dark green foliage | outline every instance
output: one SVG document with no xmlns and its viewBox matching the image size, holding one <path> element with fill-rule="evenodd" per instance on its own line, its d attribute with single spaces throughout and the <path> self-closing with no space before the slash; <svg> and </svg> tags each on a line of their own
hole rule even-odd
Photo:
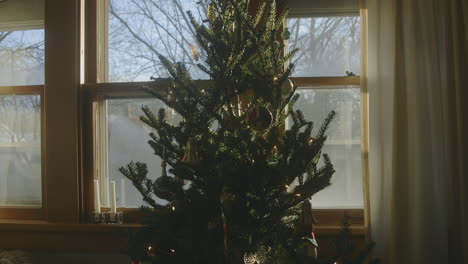
<svg viewBox="0 0 468 264">
<path fill-rule="evenodd" d="M 148 142 L 155 154 L 165 160 L 170 167 L 169 176 L 163 176 L 154 181 L 147 179 L 148 172 L 145 164 L 132 162 L 119 170 L 131 180 L 149 206 L 144 227 L 138 237 L 138 245 L 152 246 L 152 250 L 148 256 L 143 256 L 155 263 L 229 263 L 238 264 L 243 263 L 244 254 L 263 250 L 269 263 L 296 263 L 295 251 L 303 236 L 297 231 L 297 223 L 301 213 L 301 203 L 329 185 L 334 169 L 329 157 L 321 152 L 326 137 L 325 132 L 336 113 L 331 112 L 317 132 L 313 133 L 313 123 L 306 120 L 301 110 L 293 111 L 294 104 L 298 98 L 293 87 L 287 88 L 293 65 L 284 66 L 293 54 L 282 55 L 283 45 L 278 39 L 285 13 L 278 15 L 274 1 L 269 0 L 262 4 L 254 17 L 248 14 L 249 0 L 221 0 L 212 2 L 206 24 L 199 24 L 189 12 L 199 44 L 207 55 L 206 61 L 207 67 L 199 65 L 201 69 L 209 74 L 212 80 L 205 85 L 192 80 L 184 65 L 168 61 L 164 56 L 158 56 L 172 78 L 166 90 L 148 87 L 148 91 L 183 116 L 183 121 L 176 125 L 168 124 L 165 109 L 160 109 L 156 116 L 147 106 L 142 108 L 144 114 L 140 119 L 154 130 Z M 251 110 L 265 107 L 271 112 L 272 122 L 264 129 L 255 128 L 249 118 Z M 189 139 L 196 144 L 198 162 L 182 162 Z M 292 127 L 284 131 L 285 121 L 288 116 L 292 119 Z M 165 205 L 157 204 L 155 196 L 168 201 Z M 238 107 L 238 97 L 242 96 L 242 108 Z M 322 166 L 317 165 L 322 156 L 324 161 Z M 155 87 L 161 81 L 155 78 Z M 131 252 L 142 252 L 134 248 Z"/>
<path fill-rule="evenodd" d="M 354 241 L 353 243 L 352 238 L 351 226 L 349 222 L 349 217 L 346 216 L 342 226 L 341 232 L 333 239 L 333 245 L 335 249 L 335 255 L 331 257 L 319 259 L 314 264 L 332 264 L 336 263 L 343 264 L 376 264 L 380 263 L 379 259 L 373 259 L 371 256 L 371 252 L 375 246 L 374 242 L 369 242 L 364 250 L 356 252 Z"/>
</svg>

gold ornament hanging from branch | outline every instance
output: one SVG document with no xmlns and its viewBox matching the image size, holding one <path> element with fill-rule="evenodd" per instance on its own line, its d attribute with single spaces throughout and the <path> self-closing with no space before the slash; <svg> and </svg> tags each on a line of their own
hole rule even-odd
<svg viewBox="0 0 468 264">
<path fill-rule="evenodd" d="M 198 157 L 198 152 L 196 143 L 194 139 L 192 138 L 190 138 L 187 142 L 185 148 L 185 152 L 183 157 L 182 160 L 183 163 L 191 165 L 195 165 L 199 163 L 200 161 Z"/>
<path fill-rule="evenodd" d="M 161 164 L 162 172 L 161 178 L 162 177 L 168 177 L 167 172 L 167 164 L 165 160 L 162 160 Z"/>
<path fill-rule="evenodd" d="M 191 52 L 193 57 L 195 61 L 198 61 L 199 59 L 199 54 L 197 49 L 195 45 L 191 44 L 190 47 Z"/>
</svg>

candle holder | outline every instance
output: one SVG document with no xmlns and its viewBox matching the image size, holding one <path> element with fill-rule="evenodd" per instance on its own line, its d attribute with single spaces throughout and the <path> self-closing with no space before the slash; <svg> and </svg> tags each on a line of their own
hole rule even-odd
<svg viewBox="0 0 468 264">
<path fill-rule="evenodd" d="M 123 222 L 123 212 L 118 212 L 114 213 L 110 212 L 105 212 L 104 214 L 103 212 L 104 219 L 104 223 L 109 224 L 122 224 Z"/>
<path fill-rule="evenodd" d="M 94 224 L 101 224 L 105 222 L 104 219 L 105 221 L 103 213 L 93 212 L 90 215 L 90 222 Z"/>
</svg>

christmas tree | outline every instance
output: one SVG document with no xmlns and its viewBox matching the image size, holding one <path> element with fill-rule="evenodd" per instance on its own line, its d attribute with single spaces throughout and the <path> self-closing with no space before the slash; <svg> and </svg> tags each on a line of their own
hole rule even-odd
<svg viewBox="0 0 468 264">
<path fill-rule="evenodd" d="M 149 145 L 162 160 L 162 174 L 155 180 L 150 180 L 146 163 L 132 162 L 119 170 L 131 180 L 148 205 L 144 228 L 132 236 L 129 254 L 136 256 L 144 255 L 154 263 L 300 263 L 311 260 L 309 254 L 298 250 L 305 243 L 313 243 L 310 198 L 316 193 L 329 185 L 334 169 L 329 157 L 322 153 L 327 129 L 335 114 L 331 112 L 318 129 L 313 130 L 313 123 L 306 120 L 301 111 L 293 109 L 298 96 L 295 92 L 296 88 L 289 78 L 294 66 L 287 63 L 296 51 L 285 54 L 283 40 L 288 38 L 288 32 L 282 28 L 286 13 L 278 9 L 274 0 L 264 0 L 253 16 L 249 9 L 249 0 L 219 0 L 211 2 L 205 21 L 199 22 L 189 13 L 198 43 L 206 57 L 205 63 L 198 66 L 211 77 L 209 82 L 194 81 L 184 64 L 169 61 L 163 56 L 158 56 L 170 75 L 170 83 L 164 91 L 158 88 L 147 87 L 148 91 L 178 113 L 183 119 L 178 125 L 169 124 L 165 109 L 161 109 L 156 113 L 143 105 L 141 120 L 155 131 L 150 134 Z M 198 58 L 199 51 L 192 48 L 193 57 Z M 156 197 L 168 202 L 158 204 Z M 162 81 L 154 78 L 155 87 Z M 286 125 L 287 120 L 293 124 Z"/>
</svg>

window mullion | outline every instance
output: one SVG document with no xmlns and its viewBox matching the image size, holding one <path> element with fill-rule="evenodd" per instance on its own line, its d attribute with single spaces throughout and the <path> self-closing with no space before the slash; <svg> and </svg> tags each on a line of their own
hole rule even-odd
<svg viewBox="0 0 468 264">
<path fill-rule="evenodd" d="M 108 25 L 109 17 L 109 0 L 103 0 L 97 2 L 97 11 L 98 17 L 96 21 L 97 23 L 97 47 L 98 51 L 97 66 L 98 64 L 97 73 L 97 82 L 103 82 L 105 83 L 109 81 L 109 34 L 109 23 Z"/>
<path fill-rule="evenodd" d="M 42 94 L 44 87 L 43 85 L 28 85 L 26 86 L 0 86 L 0 95 L 19 94 Z"/>
<path fill-rule="evenodd" d="M 360 76 L 345 76 L 343 77 L 292 77 L 291 79 L 296 86 L 301 87 L 317 87 L 319 88 L 324 87 L 324 88 L 332 86 L 348 87 L 349 86 L 360 86 Z"/>
<path fill-rule="evenodd" d="M 45 0 L 46 53 L 45 76 L 46 86 L 44 94 L 44 106 L 46 114 L 45 126 L 46 150 L 45 155 L 46 167 L 46 198 L 45 203 L 46 215 L 48 222 L 78 223 L 80 218 L 80 174 L 82 169 L 80 165 L 80 141 L 79 134 L 80 128 L 79 117 L 80 57 L 80 0 L 65 1 L 61 0 Z"/>
</svg>

